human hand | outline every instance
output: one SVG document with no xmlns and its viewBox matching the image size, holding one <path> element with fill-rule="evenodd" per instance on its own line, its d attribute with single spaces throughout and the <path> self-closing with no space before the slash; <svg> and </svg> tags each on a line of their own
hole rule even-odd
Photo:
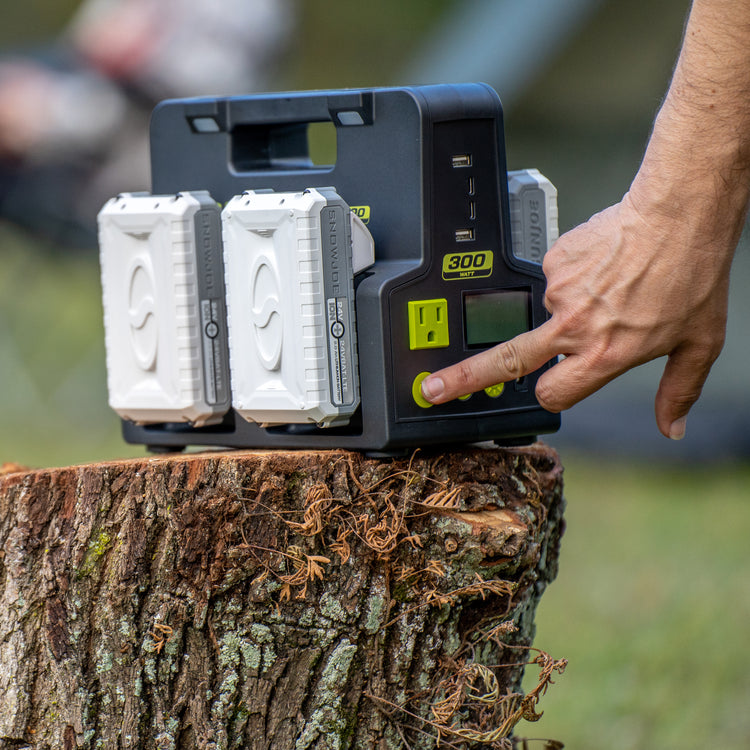
<svg viewBox="0 0 750 750">
<path fill-rule="evenodd" d="M 684 436 L 686 415 L 698 396 L 725 339 L 730 264 L 746 217 L 750 195 L 750 56 L 748 16 L 750 0 L 693 0 L 674 76 L 655 123 L 641 167 L 625 199 L 560 238 L 545 256 L 544 269 L 548 281 L 545 304 L 552 317 L 536 329 L 428 377 L 422 383 L 423 396 L 433 403 L 441 403 L 492 384 L 508 381 L 534 371 L 559 354 L 566 356 L 539 377 L 535 391 L 540 405 L 554 412 L 570 407 L 628 369 L 665 354 L 668 358 L 655 400 L 656 421 L 662 433 L 676 440 Z"/>
<path fill-rule="evenodd" d="M 729 272 L 736 236 L 714 235 L 712 224 L 706 226 L 701 210 L 688 216 L 662 207 L 670 202 L 653 203 L 650 191 L 639 186 L 621 201 L 561 237 L 545 256 L 544 269 L 548 282 L 544 303 L 552 317 L 538 328 L 431 375 L 421 385 L 425 399 L 438 404 L 498 382 L 507 382 L 534 371 L 560 353 L 565 357 L 538 378 L 536 396 L 541 406 L 554 412 L 569 408 L 630 368 L 665 354 L 668 358 L 655 401 L 657 425 L 663 434 L 676 440 L 684 436 L 686 414 L 698 398 L 711 366 L 723 347 L 726 321 Z"/>
</svg>

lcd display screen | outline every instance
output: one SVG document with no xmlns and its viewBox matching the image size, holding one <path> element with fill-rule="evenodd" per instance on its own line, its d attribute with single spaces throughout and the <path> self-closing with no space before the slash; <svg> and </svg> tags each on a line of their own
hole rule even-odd
<svg viewBox="0 0 750 750">
<path fill-rule="evenodd" d="M 531 293 L 525 290 L 505 290 L 501 291 L 464 295 L 464 316 L 466 341 L 467 347 L 481 347 L 494 345 L 509 340 L 530 329 L 530 311 Z"/>
</svg>

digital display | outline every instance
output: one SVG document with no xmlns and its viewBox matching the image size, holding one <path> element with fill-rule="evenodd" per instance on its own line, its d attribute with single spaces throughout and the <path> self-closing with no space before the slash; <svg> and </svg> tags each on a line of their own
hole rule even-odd
<svg viewBox="0 0 750 750">
<path fill-rule="evenodd" d="M 509 340 L 530 329 L 530 313 L 531 293 L 525 290 L 505 290 L 501 291 L 464 295 L 464 316 L 466 341 L 467 347 L 477 347 L 490 346 Z"/>
</svg>

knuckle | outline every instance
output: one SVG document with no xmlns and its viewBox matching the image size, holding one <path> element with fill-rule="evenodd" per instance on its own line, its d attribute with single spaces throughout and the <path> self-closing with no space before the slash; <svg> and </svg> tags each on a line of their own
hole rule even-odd
<svg viewBox="0 0 750 750">
<path fill-rule="evenodd" d="M 595 326 L 601 326 L 603 320 L 607 322 L 609 315 L 601 309 L 601 302 L 593 292 L 586 288 L 573 287 L 572 285 L 562 283 L 558 285 L 549 285 L 545 293 L 554 301 L 559 303 L 555 313 L 560 325 L 569 330 L 574 330 L 584 328 L 588 330 Z"/>
<path fill-rule="evenodd" d="M 569 251 L 569 249 L 574 243 L 573 232 L 568 232 L 559 236 L 549 249 L 545 254 L 542 260 L 543 271 L 546 273 L 553 270 L 563 262 Z"/>
<path fill-rule="evenodd" d="M 702 392 L 702 388 L 692 388 L 676 397 L 672 397 L 672 403 L 679 412 L 687 412 L 698 400 Z"/>
<path fill-rule="evenodd" d="M 613 344 L 611 340 L 604 337 L 591 344 L 588 354 L 589 365 L 593 372 L 602 372 L 608 374 L 614 375 L 618 374 L 622 371 L 628 369 L 634 364 L 632 353 Z"/>
<path fill-rule="evenodd" d="M 569 334 L 585 329 L 591 322 L 587 312 L 580 307 L 576 305 L 574 306 L 569 306 L 560 312 L 557 317 L 561 330 Z"/>
<path fill-rule="evenodd" d="M 452 385 L 458 390 L 460 391 L 472 384 L 475 378 L 474 368 L 470 360 L 464 360 L 456 364 L 453 374 L 454 376 Z"/>
<path fill-rule="evenodd" d="M 545 308 L 551 313 L 558 314 L 559 311 L 565 309 L 565 300 L 564 295 L 561 291 L 559 286 L 551 282 L 549 282 L 546 287 L 543 300 Z"/>
<path fill-rule="evenodd" d="M 709 364 L 713 364 L 722 352 L 725 341 L 725 336 L 723 335 L 719 338 L 712 339 L 706 348 L 704 357 Z"/>
<path fill-rule="evenodd" d="M 524 363 L 517 345 L 512 341 L 508 341 L 498 346 L 494 351 L 496 369 L 503 373 L 507 373 L 507 379 L 514 379 L 526 374 Z"/>
<path fill-rule="evenodd" d="M 699 399 L 702 391 L 702 383 L 698 384 L 684 385 L 678 388 L 674 388 L 664 389 L 660 388 L 657 394 L 657 398 L 663 399 L 664 403 L 668 405 L 670 411 L 676 414 L 686 414 Z"/>
<path fill-rule="evenodd" d="M 561 402 L 558 392 L 546 379 L 542 378 L 537 383 L 535 393 L 539 405 L 546 410 L 551 412 L 556 413 L 565 408 L 565 404 Z"/>
<path fill-rule="evenodd" d="M 546 311 L 551 315 L 554 311 L 554 298 L 550 296 L 546 291 L 543 297 L 543 305 Z"/>
<path fill-rule="evenodd" d="M 562 248 L 560 244 L 560 239 L 547 252 L 544 256 L 542 262 L 542 269 L 543 273 L 547 279 L 553 277 L 560 263 L 560 257 L 562 253 Z"/>
<path fill-rule="evenodd" d="M 704 380 L 707 376 L 713 364 L 719 356 L 723 348 L 724 342 L 724 336 L 720 338 L 709 339 L 701 343 L 694 345 L 690 351 L 685 357 L 686 364 L 693 372 L 702 374 Z"/>
</svg>

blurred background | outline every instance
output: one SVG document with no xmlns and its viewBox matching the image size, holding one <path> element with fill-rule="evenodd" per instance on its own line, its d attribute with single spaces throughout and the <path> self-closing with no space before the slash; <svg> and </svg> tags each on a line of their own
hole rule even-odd
<svg viewBox="0 0 750 750">
<path fill-rule="evenodd" d="M 493 84 L 504 101 L 509 168 L 537 167 L 558 186 L 562 232 L 622 197 L 636 171 L 679 47 L 688 0 L 676 0 L 399 0 L 365 4 L 280 0 L 91 0 L 31 0 L 0 9 L 0 394 L 0 460 L 42 467 L 143 454 L 141 448 L 125 445 L 107 402 L 97 256 L 91 244 L 92 217 L 105 198 L 120 191 L 148 188 L 146 129 L 150 107 L 164 96 L 479 80 Z M 556 739 L 577 750 L 745 748 L 750 746 L 750 563 L 747 540 L 750 535 L 750 398 L 747 330 L 750 251 L 746 235 L 735 258 L 727 343 L 689 420 L 686 440 L 674 444 L 657 434 L 652 405 L 663 361 L 637 368 L 563 416 L 563 430 L 546 440 L 559 450 L 566 468 L 568 521 L 559 578 L 545 596 L 539 614 L 537 645 L 571 664 L 544 700 L 541 723 L 520 727 L 521 735 Z"/>
</svg>

